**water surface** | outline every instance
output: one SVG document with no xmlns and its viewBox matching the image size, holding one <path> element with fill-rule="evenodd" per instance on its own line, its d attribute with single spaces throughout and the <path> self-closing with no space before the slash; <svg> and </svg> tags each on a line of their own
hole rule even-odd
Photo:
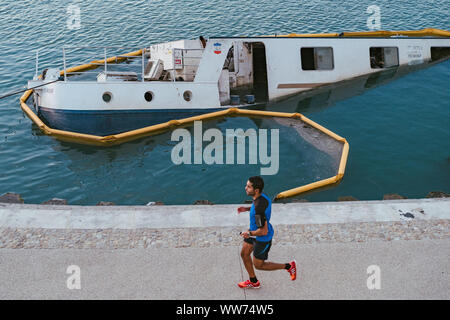
<svg viewBox="0 0 450 320">
<path fill-rule="evenodd" d="M 33 77 L 35 49 L 43 48 L 40 65 L 62 67 L 62 46 L 122 46 L 138 48 L 165 41 L 202 36 L 228 36 L 276 34 L 296 32 L 334 32 L 367 30 L 367 8 L 373 1 L 263 1 L 166 1 L 159 0 L 143 1 L 39 1 L 25 0 L 20 2 L 0 1 L 0 92 L 5 93 L 23 86 Z M 381 199 L 384 194 L 396 192 L 409 198 L 423 197 L 431 190 L 450 191 L 450 91 L 448 85 L 450 74 L 450 61 L 411 73 L 385 84 L 356 90 L 356 85 L 322 92 L 316 97 L 272 107 L 278 111 L 300 112 L 346 138 L 351 145 L 346 174 L 340 186 L 306 196 L 310 201 L 334 201 L 340 196 L 350 195 L 363 200 Z M 170 151 L 173 146 L 169 134 L 145 139 L 110 148 L 89 147 L 65 143 L 44 135 L 21 113 L 17 95 L 0 101 L 0 193 L 19 192 L 27 203 L 40 203 L 55 197 L 67 199 L 70 204 L 91 205 L 103 200 L 123 205 L 145 204 L 151 201 L 162 201 L 167 204 L 189 204 L 202 198 L 217 203 L 239 203 L 246 199 L 243 189 L 247 176 L 259 173 L 259 167 L 249 165 L 229 166 L 203 165 L 175 166 L 170 160 Z M 381 28 L 389 30 L 421 29 L 427 27 L 450 29 L 448 1 L 401 1 L 376 1 L 381 10 Z M 328 175 L 331 165 L 307 166 L 314 154 L 292 149 L 294 145 L 287 138 L 280 146 L 280 169 L 278 175 L 266 176 L 267 193 L 273 195 L 291 186 Z M 81 29 L 70 29 L 67 25 L 69 4 L 78 5 L 81 11 Z M 74 64 L 97 56 L 70 57 Z"/>
</svg>

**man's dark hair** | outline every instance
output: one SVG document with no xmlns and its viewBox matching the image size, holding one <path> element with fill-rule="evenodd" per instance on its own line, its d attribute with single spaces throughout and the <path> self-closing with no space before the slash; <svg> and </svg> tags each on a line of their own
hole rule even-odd
<svg viewBox="0 0 450 320">
<path fill-rule="evenodd" d="M 253 176 L 248 179 L 251 182 L 254 189 L 259 189 L 260 191 L 261 194 L 262 192 L 264 187 L 264 183 L 263 179 L 259 176 Z"/>
</svg>

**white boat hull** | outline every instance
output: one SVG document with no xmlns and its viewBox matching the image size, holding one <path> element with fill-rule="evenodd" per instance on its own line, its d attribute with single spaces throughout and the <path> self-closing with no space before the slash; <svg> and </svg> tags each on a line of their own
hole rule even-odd
<svg viewBox="0 0 450 320">
<path fill-rule="evenodd" d="M 229 107 L 224 101 L 238 85 L 252 93 L 252 88 L 259 86 L 265 91 L 265 100 L 269 102 L 278 101 L 299 93 L 322 86 L 389 69 L 374 67 L 374 53 L 383 50 L 383 60 L 380 65 L 389 65 L 392 69 L 402 66 L 428 63 L 432 58 L 432 47 L 450 47 L 450 38 L 414 38 L 400 37 L 390 38 L 280 37 L 262 37 L 246 38 L 210 38 L 203 50 L 197 65 L 188 67 L 190 81 L 109 81 L 105 78 L 101 81 L 59 81 L 36 90 L 36 103 L 39 113 L 50 126 L 58 129 L 102 135 L 126 131 L 170 120 L 217 110 Z M 165 51 L 156 58 L 163 60 L 176 49 L 172 43 L 162 47 L 150 47 L 152 54 L 159 54 L 156 49 Z M 234 48 L 234 65 L 228 64 L 226 76 L 222 71 L 230 48 Z M 312 70 L 305 68 L 306 52 L 314 52 L 314 62 L 307 63 L 320 66 Z M 179 75 L 186 75 L 180 70 L 175 70 L 180 60 L 172 60 L 171 68 Z M 29 87 L 42 84 L 42 80 L 29 81 Z M 190 40 L 189 45 L 195 47 L 195 43 Z M 103 99 L 105 94 L 109 95 L 109 99 Z M 255 56 L 258 47 L 259 57 Z M 326 67 L 321 70 L 320 63 Z M 228 77 L 230 82 L 224 84 Z M 330 52 L 326 55 L 319 52 Z M 151 100 L 146 99 L 150 94 Z"/>
</svg>

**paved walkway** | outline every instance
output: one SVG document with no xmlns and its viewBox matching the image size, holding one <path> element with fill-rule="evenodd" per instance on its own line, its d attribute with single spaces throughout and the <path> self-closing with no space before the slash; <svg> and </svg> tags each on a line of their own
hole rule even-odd
<svg viewBox="0 0 450 320">
<path fill-rule="evenodd" d="M 272 262 L 287 262 L 294 256 L 299 264 L 300 274 L 298 281 L 291 282 L 286 271 L 256 272 L 264 287 L 258 290 L 243 290 L 236 287 L 237 282 L 248 278 L 239 256 L 241 240 L 237 234 L 249 223 L 247 214 L 236 215 L 236 205 L 127 207 L 91 207 L 0 204 L 0 299 L 27 299 L 32 298 L 55 299 L 327 299 L 450 299 L 450 230 L 450 199 L 408 200 L 279 204 L 274 204 L 272 222 L 276 232 L 269 258 Z M 81 289 L 69 289 L 66 282 L 77 274 L 67 274 L 67 268 L 74 265 L 79 267 Z M 380 289 L 368 289 L 368 283 L 380 283 Z M 378 282 L 372 279 L 379 275 L 370 268 L 380 270 Z"/>
</svg>

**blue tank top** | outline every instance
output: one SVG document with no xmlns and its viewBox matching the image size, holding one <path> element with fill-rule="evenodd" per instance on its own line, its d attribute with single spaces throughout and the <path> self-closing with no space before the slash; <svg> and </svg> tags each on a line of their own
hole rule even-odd
<svg viewBox="0 0 450 320">
<path fill-rule="evenodd" d="M 271 241 L 273 236 L 274 232 L 273 228 L 269 221 L 271 216 L 271 201 L 269 197 L 263 193 L 262 193 L 260 197 L 253 201 L 250 211 L 250 231 L 255 231 L 259 228 L 256 222 L 256 211 L 260 213 L 264 212 L 263 220 L 267 221 L 268 225 L 268 231 L 267 235 L 263 236 L 257 236 L 256 239 L 257 241 L 266 242 Z M 257 210 L 254 208 L 256 203 Z M 261 213 L 260 216 L 261 218 Z"/>
</svg>

